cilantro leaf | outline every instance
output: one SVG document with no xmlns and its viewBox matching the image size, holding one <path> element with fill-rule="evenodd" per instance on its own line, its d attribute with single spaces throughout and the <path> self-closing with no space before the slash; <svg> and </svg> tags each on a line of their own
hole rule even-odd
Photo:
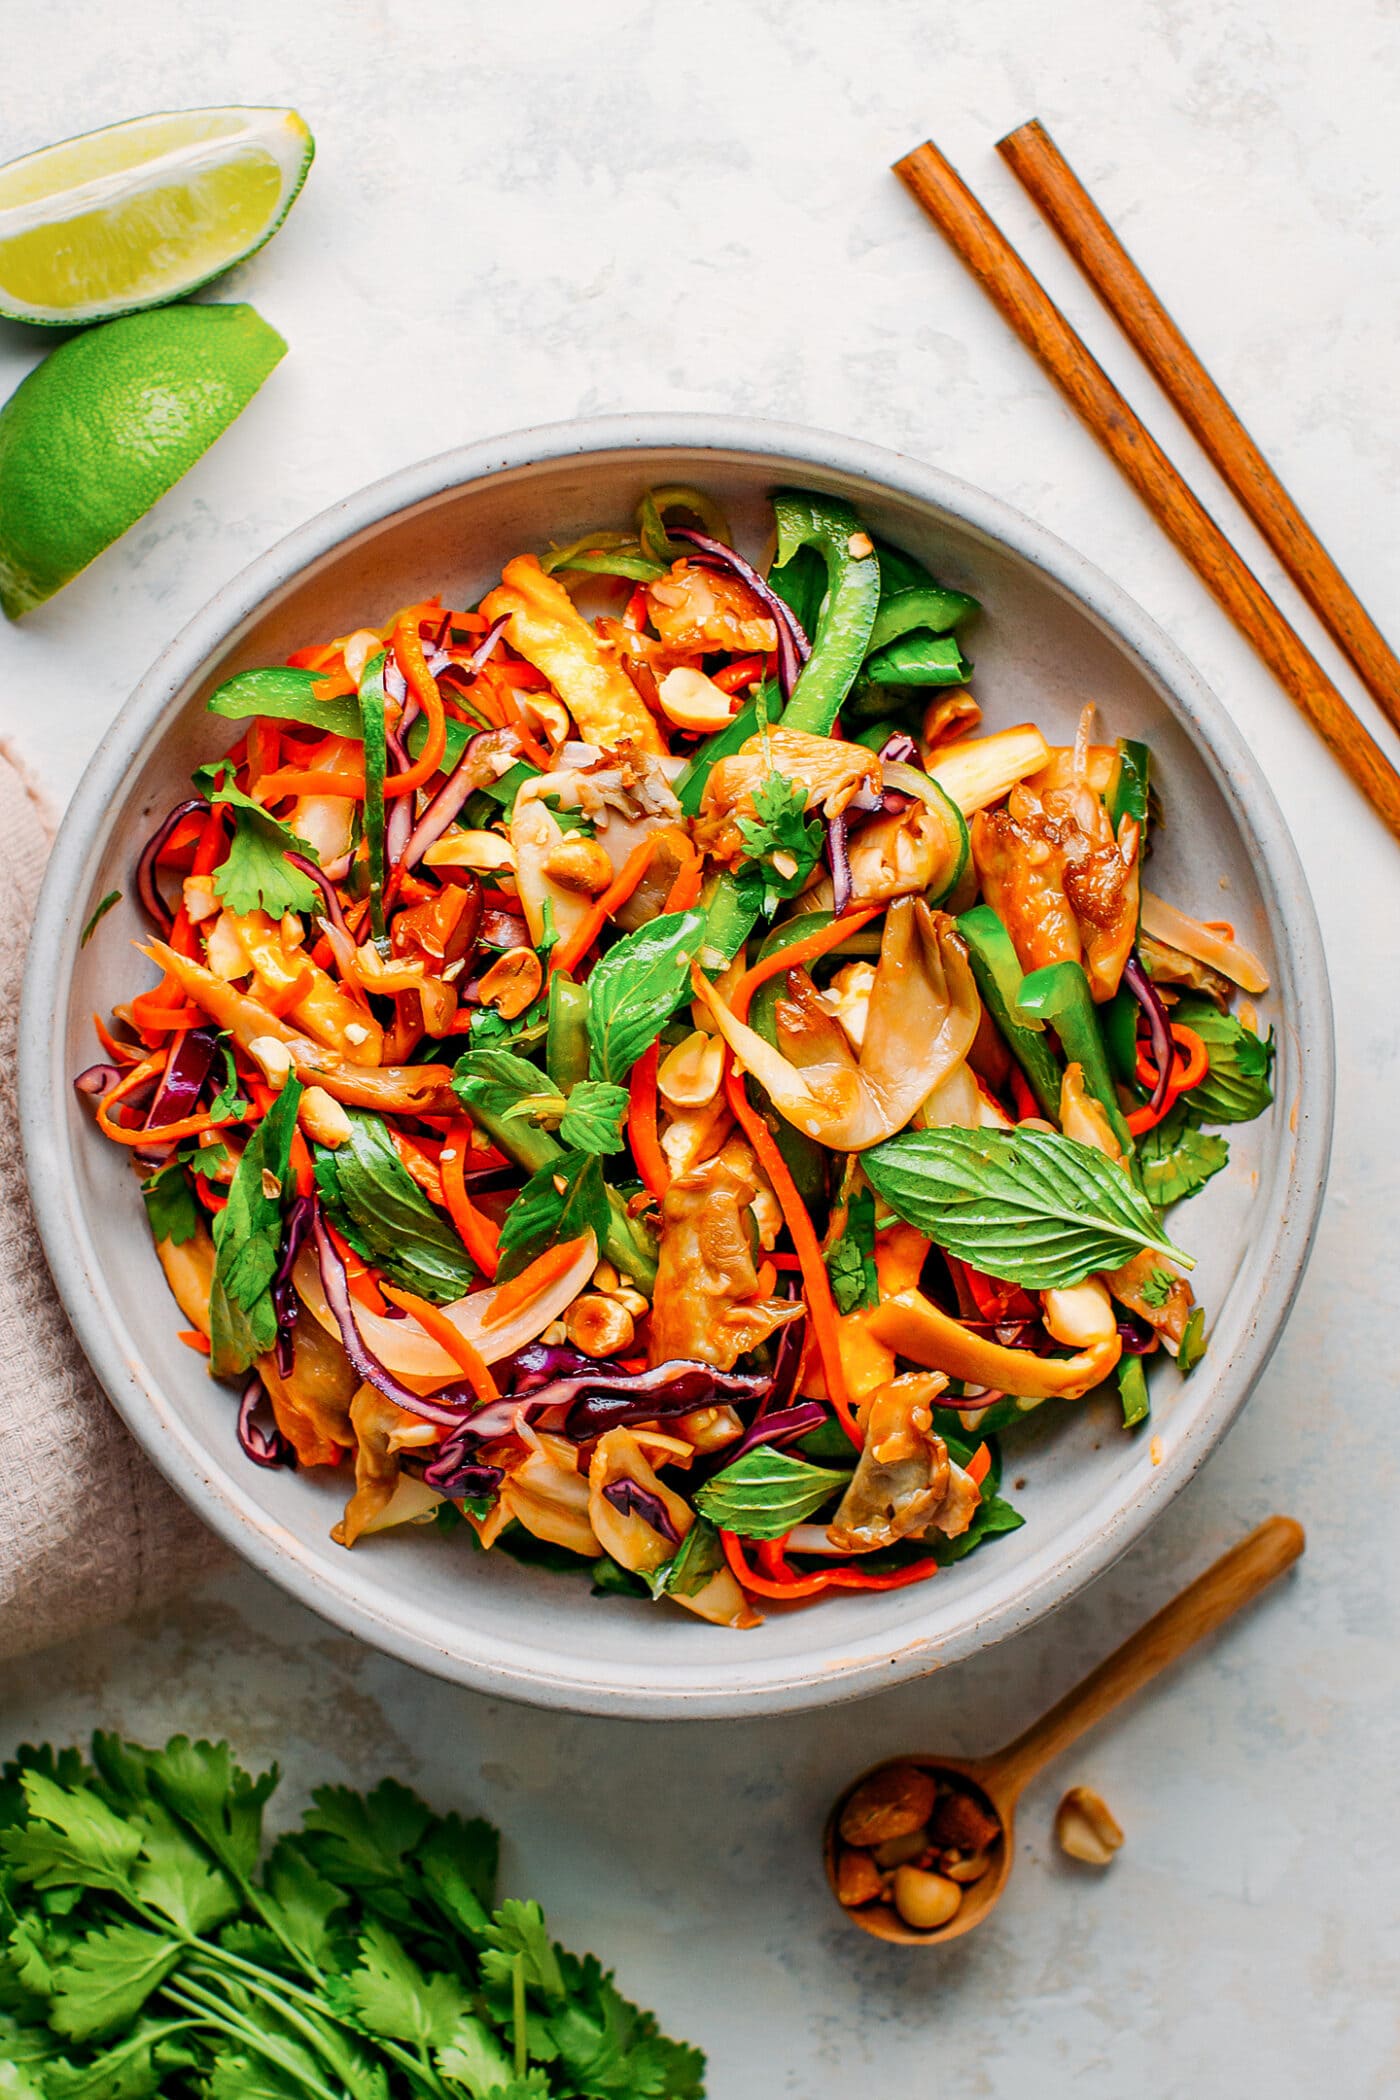
<svg viewBox="0 0 1400 2100">
<path fill-rule="evenodd" d="M 828 1251 L 825 1261 L 838 1311 L 842 1316 L 877 1302 L 878 1290 L 874 1254 L 875 1206 L 873 1193 L 863 1187 L 853 1192 L 849 1200 L 845 1230 Z"/>
<path fill-rule="evenodd" d="M 20 1880 L 46 1890 L 68 1885 L 117 1890 L 123 1889 L 142 1847 L 142 1832 L 133 1822 L 116 1814 L 91 1788 L 75 1784 L 61 1784 L 40 1770 L 23 1771 L 21 1781 L 29 1819 L 25 1825 L 6 1830 L 0 1840 L 0 1849 Z"/>
<path fill-rule="evenodd" d="M 199 1210 L 181 1163 L 172 1161 L 157 1170 L 141 1184 L 141 1192 L 152 1234 L 158 1244 L 165 1241 L 178 1246 L 193 1238 L 199 1226 Z"/>
<path fill-rule="evenodd" d="M 1145 1195 L 1160 1210 L 1195 1193 L 1229 1161 L 1229 1147 L 1225 1138 L 1204 1132 L 1195 1125 L 1186 1104 L 1178 1102 L 1156 1126 L 1137 1138 L 1137 1162 Z"/>
<path fill-rule="evenodd" d="M 1180 1099 L 1193 1122 L 1212 1124 L 1247 1121 L 1261 1114 L 1273 1099 L 1270 1075 L 1275 1046 L 1272 1030 L 1267 1037 L 1259 1037 L 1231 1013 L 1222 1013 L 1208 999 L 1182 998 L 1173 1010 L 1173 1018 L 1199 1034 L 1206 1047 L 1210 1067 L 1205 1079 Z"/>
<path fill-rule="evenodd" d="M 284 1935 L 313 1967 L 330 1967 L 333 1959 L 333 1937 L 329 1927 L 331 1918 L 344 1908 L 349 1900 L 345 1892 L 321 1875 L 295 1839 L 283 1838 L 274 1848 L 265 1871 L 264 1908 Z"/>
<path fill-rule="evenodd" d="M 236 1881 L 246 1881 L 257 1863 L 261 1845 L 263 1806 L 279 1780 L 276 1766 L 254 1778 L 235 1763 L 227 1742 L 216 1744 L 179 1735 L 171 1739 L 164 1749 L 151 1755 L 149 1767 L 151 1789 L 172 1813 L 193 1830 Z"/>
<path fill-rule="evenodd" d="M 549 2032 L 558 2046 L 561 2064 L 581 2093 L 630 2100 L 703 2100 L 704 2058 L 699 2052 L 661 2035 L 653 2015 L 641 2011 L 618 1993 L 613 1978 L 592 1955 L 580 1959 L 562 1950 L 556 1950 L 569 2003 L 548 2019 Z"/>
<path fill-rule="evenodd" d="M 434 2064 L 439 2073 L 465 2087 L 474 2100 L 485 2100 L 498 2090 L 507 2088 L 512 2080 L 513 2059 L 484 2019 L 469 2013 L 458 2021 L 446 2043 L 434 2051 Z M 549 2089 L 547 2079 L 542 2090 L 547 2096 Z"/>
<path fill-rule="evenodd" d="M 134 2019 L 180 1959 L 183 1949 L 181 1940 L 123 1922 L 86 1934 L 56 1971 L 48 2021 L 58 2033 L 80 2040 L 100 2035 Z"/>
<path fill-rule="evenodd" d="M 499 1836 L 493 1826 L 479 1818 L 463 1819 L 455 1815 L 435 1818 L 415 1854 L 427 1890 L 447 1918 L 474 1941 L 484 1937 L 489 1923 L 488 1910 L 494 1899 L 499 1853 Z"/>
<path fill-rule="evenodd" d="M 590 1077 L 625 1085 L 635 1063 L 648 1050 L 679 1005 L 691 997 L 690 968 L 704 941 L 707 912 L 696 909 L 660 916 L 615 943 L 595 965 L 588 979 L 589 1003 Z"/>
<path fill-rule="evenodd" d="M 151 1800 L 142 1811 L 142 1856 L 129 1881 L 133 1893 L 147 1906 L 154 1909 L 182 1931 L 201 1935 L 231 1918 L 240 1908 L 240 1895 L 228 1877 L 212 1864 L 205 1850 L 191 1840 L 164 1806 Z"/>
<path fill-rule="evenodd" d="M 513 1982 L 515 1957 L 522 1958 L 525 1984 L 549 2000 L 562 2001 L 567 1993 L 557 1954 L 548 1934 L 542 1911 L 537 1903 L 508 1899 L 494 1912 L 487 1935 L 488 1949 L 481 1958 L 482 1975 L 488 1981 L 508 1984 Z"/>
<path fill-rule="evenodd" d="M 560 1139 L 567 1148 L 594 1154 L 605 1155 L 623 1151 L 626 1142 L 620 1127 L 628 1107 L 628 1090 L 612 1081 L 577 1080 L 567 1097 L 567 1106 L 559 1128 Z"/>
<path fill-rule="evenodd" d="M 194 1174 L 217 1182 L 221 1170 L 229 1160 L 229 1148 L 220 1141 L 207 1145 L 193 1144 L 181 1150 L 177 1157 L 180 1164 Z"/>
<path fill-rule="evenodd" d="M 242 1113 L 245 1105 L 242 1095 L 234 1058 L 231 1038 L 226 1032 L 217 1037 L 216 1047 L 224 1059 L 224 1081 L 211 1102 L 209 1113 L 216 1119 Z"/>
<path fill-rule="evenodd" d="M 313 880 L 285 859 L 290 850 L 316 861 L 315 849 L 233 784 L 233 768 L 224 760 L 199 768 L 193 776 L 195 788 L 211 802 L 225 804 L 234 816 L 234 827 L 225 859 L 213 875 L 214 891 L 233 913 L 242 915 L 260 908 L 276 919 L 289 911 L 303 914 L 312 910 L 320 895 Z"/>
<path fill-rule="evenodd" d="M 214 1219 L 215 1269 L 210 1295 L 211 1367 L 216 1378 L 247 1370 L 257 1357 L 274 1347 L 277 1320 L 270 1291 L 279 1260 L 283 1209 L 282 1194 L 289 1175 L 290 1149 L 302 1087 L 296 1076 L 290 1076 L 245 1146 L 228 1193 L 227 1203 Z"/>
<path fill-rule="evenodd" d="M 816 1466 L 776 1448 L 760 1445 L 744 1454 L 696 1491 L 695 1504 L 715 1525 L 747 1537 L 763 1539 L 777 1538 L 812 1515 L 848 1484 L 849 1472 Z"/>
<path fill-rule="evenodd" d="M 1138 1293 L 1144 1303 L 1155 1309 L 1162 1308 L 1170 1295 L 1174 1281 L 1172 1274 L 1164 1269 L 1154 1268 L 1138 1287 Z"/>
<path fill-rule="evenodd" d="M 739 818 L 738 827 L 748 861 L 738 869 L 738 887 L 746 902 L 757 903 L 770 914 L 779 901 L 799 894 L 821 854 L 825 831 L 819 821 L 806 816 L 807 790 L 800 784 L 773 770 L 754 792 L 755 818 Z"/>
<path fill-rule="evenodd" d="M 355 1891 L 379 1913 L 409 1927 L 415 1918 L 410 1898 L 413 1879 L 409 1858 L 433 1820 L 427 1807 L 411 1790 L 388 1778 L 366 1796 L 337 1785 L 319 1788 L 304 1818 L 300 1844 L 321 1874 L 342 1888 Z"/>
<path fill-rule="evenodd" d="M 368 2033 L 420 2047 L 449 2044 L 460 2021 L 472 2011 L 471 1993 L 455 1978 L 445 1974 L 425 1974 L 387 1927 L 372 1918 L 359 1935 L 360 1961 L 344 1980 L 357 2018 Z"/>
<path fill-rule="evenodd" d="M 451 1221 L 427 1199 L 402 1164 L 384 1118 L 368 1111 L 347 1110 L 352 1135 L 335 1150 L 318 1146 L 314 1155 L 318 1187 L 332 1218 L 356 1252 L 377 1265 L 392 1280 L 436 1303 L 453 1302 L 470 1289 L 477 1273 Z"/>
<path fill-rule="evenodd" d="M 576 1151 L 563 1153 L 528 1179 L 505 1215 L 499 1242 L 499 1279 L 506 1282 L 549 1247 L 592 1230 L 600 1249 L 607 1233 L 610 1216 L 606 1188 L 597 1156 Z"/>
</svg>

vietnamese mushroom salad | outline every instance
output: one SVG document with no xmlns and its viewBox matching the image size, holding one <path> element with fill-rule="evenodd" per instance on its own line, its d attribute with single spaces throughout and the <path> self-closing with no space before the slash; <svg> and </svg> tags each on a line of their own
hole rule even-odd
<svg viewBox="0 0 1400 2100">
<path fill-rule="evenodd" d="M 1000 1493 L 1000 1435 L 1045 1403 L 1114 1391 L 1129 1429 L 1147 1421 L 1153 1360 L 1190 1372 L 1204 1350 L 1204 1314 L 1162 1214 L 1225 1165 L 1222 1126 L 1268 1106 L 1272 1049 L 1250 1002 L 1268 980 L 1229 924 L 1199 921 L 1147 886 L 1150 827 L 1161 819 L 1144 744 L 1099 741 L 1092 704 L 1066 747 L 1029 721 L 983 733 L 963 641 L 978 604 L 872 534 L 844 501 L 791 489 L 773 496 L 777 555 L 765 575 L 736 550 L 723 512 L 697 488 L 648 491 L 634 523 L 512 558 L 479 605 L 459 611 L 436 598 L 222 683 L 207 705 L 238 734 L 149 838 L 134 877 L 160 979 L 98 1023 L 103 1058 L 76 1080 L 105 1136 L 129 1153 L 186 1341 L 233 1390 L 229 1430 L 257 1466 L 341 1469 L 349 1495 L 333 1536 L 347 1548 L 399 1524 L 429 1524 L 523 1559 L 592 1570 L 594 1590 L 656 1598 L 729 1628 L 756 1625 L 762 1605 L 916 1584 L 1023 1519 Z"/>
</svg>

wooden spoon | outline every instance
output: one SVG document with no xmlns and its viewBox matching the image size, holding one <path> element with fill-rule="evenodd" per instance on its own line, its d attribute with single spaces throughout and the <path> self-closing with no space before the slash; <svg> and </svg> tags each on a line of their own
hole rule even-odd
<svg viewBox="0 0 1400 2100">
<path fill-rule="evenodd" d="M 835 1895 L 839 1818 L 849 1796 L 878 1771 L 909 1764 L 952 1779 L 993 1813 L 1002 1827 L 991 1848 L 991 1865 L 981 1879 L 967 1886 L 959 1909 L 945 1926 L 927 1931 L 912 1929 L 884 1902 L 842 1909 L 849 1920 L 877 1938 L 909 1946 L 949 1942 L 972 1930 L 988 1916 L 1004 1892 L 1014 1857 L 1014 1811 L 1024 1787 L 1054 1758 L 1258 1595 L 1297 1560 L 1305 1548 L 1304 1531 L 1294 1519 L 1273 1515 L 1225 1554 L 1015 1741 L 987 1758 L 966 1760 L 922 1753 L 886 1760 L 864 1773 L 843 1792 L 832 1809 L 823 1837 L 827 1877 Z"/>
</svg>

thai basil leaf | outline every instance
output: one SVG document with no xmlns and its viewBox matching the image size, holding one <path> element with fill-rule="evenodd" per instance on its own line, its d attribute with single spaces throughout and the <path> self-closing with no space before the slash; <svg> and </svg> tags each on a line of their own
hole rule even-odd
<svg viewBox="0 0 1400 2100">
<path fill-rule="evenodd" d="M 228 1191 L 228 1201 L 212 1222 L 216 1258 L 210 1296 L 211 1368 L 217 1378 L 249 1369 L 257 1357 L 274 1347 L 277 1323 L 271 1292 L 280 1250 L 284 1190 L 289 1174 L 291 1144 L 302 1087 L 297 1077 L 291 1075 L 246 1144 Z"/>
<path fill-rule="evenodd" d="M 1067 1287 L 1100 1269 L 1119 1267 L 1144 1246 L 1175 1257 L 1189 1268 L 1194 1264 L 1164 1237 L 1155 1212 L 1114 1164 L 1091 1147 L 1049 1132 L 946 1129 L 905 1132 L 862 1154 L 862 1168 L 878 1193 L 902 1217 L 947 1251 L 1000 1278 L 1035 1289 Z"/>
<path fill-rule="evenodd" d="M 1178 1103 L 1158 1125 L 1137 1139 L 1137 1161 L 1144 1193 L 1158 1210 L 1191 1196 L 1228 1163 L 1229 1147 L 1226 1140 L 1195 1127 L 1185 1105 Z"/>
<path fill-rule="evenodd" d="M 875 683 L 889 685 L 944 686 L 966 684 L 972 676 L 973 666 L 963 653 L 955 636 L 919 634 L 905 637 L 867 657 L 863 667 L 863 678 Z"/>
<path fill-rule="evenodd" d="M 423 1194 L 400 1161 L 384 1119 L 372 1113 L 350 1109 L 351 1137 L 335 1150 L 317 1146 L 315 1162 L 318 1186 L 334 1223 L 355 1251 L 382 1269 L 391 1280 L 437 1304 L 454 1301 L 470 1289 L 477 1273 L 451 1223 Z"/>
<path fill-rule="evenodd" d="M 676 1009 L 691 996 L 690 968 L 703 943 L 706 918 L 704 909 L 662 915 L 620 940 L 597 962 L 589 978 L 590 1077 L 625 1085 L 633 1066 L 651 1045 Z"/>
<path fill-rule="evenodd" d="M 696 1505 L 716 1526 L 749 1537 L 763 1539 L 778 1538 L 816 1512 L 849 1482 L 847 1472 L 815 1466 L 786 1452 L 762 1444 L 743 1455 L 695 1492 Z"/>
<path fill-rule="evenodd" d="M 550 1247 L 592 1230 L 600 1250 L 608 1232 L 610 1217 L 607 1192 L 598 1157 L 580 1152 L 566 1152 L 531 1176 L 507 1212 L 500 1235 L 500 1281 L 508 1280 Z"/>
</svg>

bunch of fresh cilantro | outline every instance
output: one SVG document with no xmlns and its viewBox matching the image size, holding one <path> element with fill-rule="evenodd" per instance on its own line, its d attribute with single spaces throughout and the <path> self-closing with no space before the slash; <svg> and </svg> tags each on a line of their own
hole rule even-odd
<svg viewBox="0 0 1400 2100">
<path fill-rule="evenodd" d="M 704 2058 L 659 2034 L 654 2018 L 624 2001 L 592 1955 L 580 1960 L 552 1943 L 537 1904 L 493 1899 L 499 1834 L 484 1821 L 437 1816 L 402 1784 L 386 1779 L 366 1797 L 336 1785 L 318 1789 L 299 1829 L 264 1852 L 263 1814 L 277 1771 L 253 1777 L 236 1766 L 228 1747 L 176 1737 L 159 1752 L 97 1734 L 89 1766 L 76 1750 L 24 1749 L 0 1774 L 0 2094 L 9 2100 L 407 2100 L 702 2100 Z"/>
</svg>

